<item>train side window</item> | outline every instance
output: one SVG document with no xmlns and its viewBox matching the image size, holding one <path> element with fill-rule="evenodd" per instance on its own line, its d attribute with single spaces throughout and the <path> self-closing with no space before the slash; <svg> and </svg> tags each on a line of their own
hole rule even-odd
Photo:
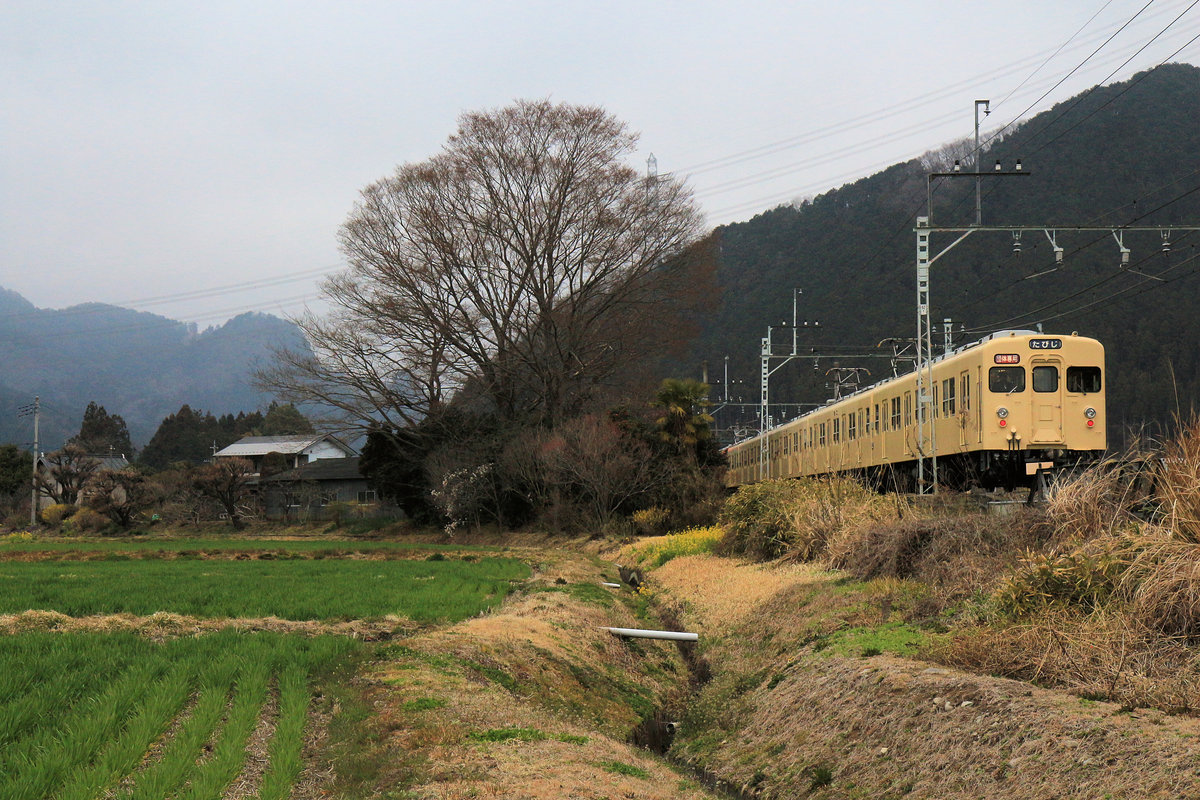
<svg viewBox="0 0 1200 800">
<path fill-rule="evenodd" d="M 1035 366 L 1032 370 L 1032 382 L 1034 391 L 1043 393 L 1056 392 L 1059 386 L 1059 375 L 1057 367 L 1053 366 Z"/>
<path fill-rule="evenodd" d="M 933 390 L 933 416 L 935 420 L 939 417 L 939 386 L 935 381 L 932 388 Z"/>
<path fill-rule="evenodd" d="M 819 442 L 820 446 L 826 446 L 826 438 L 827 430 L 825 422 L 821 422 L 819 426 Z"/>
<path fill-rule="evenodd" d="M 875 404 L 875 419 L 876 431 L 878 432 L 881 428 L 880 426 L 884 424 L 885 420 L 880 417 L 880 408 L 879 404 Z"/>
<path fill-rule="evenodd" d="M 989 391 L 1002 394 L 1009 394 L 1023 392 L 1025 388 L 1025 367 L 990 367 L 989 372 Z"/>
<path fill-rule="evenodd" d="M 912 413 L 911 392 L 906 392 L 904 395 L 904 424 L 906 427 L 912 425 Z"/>
<path fill-rule="evenodd" d="M 956 412 L 956 382 L 954 378 L 949 378 L 946 383 L 943 402 L 945 415 L 952 417 Z"/>
<path fill-rule="evenodd" d="M 798 431 L 792 434 L 792 446 L 793 452 L 799 452 L 800 439 Z"/>
<path fill-rule="evenodd" d="M 1073 393 L 1095 393 L 1101 391 L 1101 370 L 1097 367 L 1067 367 L 1066 372 L 1066 391 Z"/>
<path fill-rule="evenodd" d="M 847 434 L 849 440 L 855 440 L 857 433 L 856 417 L 861 417 L 861 409 L 856 415 L 855 411 L 850 413 L 848 419 Z"/>
<path fill-rule="evenodd" d="M 835 416 L 832 421 L 832 443 L 838 443 L 840 440 L 840 417 Z"/>
<path fill-rule="evenodd" d="M 961 410 L 965 412 L 970 409 L 970 390 L 969 373 L 965 372 L 960 375 Z"/>
</svg>

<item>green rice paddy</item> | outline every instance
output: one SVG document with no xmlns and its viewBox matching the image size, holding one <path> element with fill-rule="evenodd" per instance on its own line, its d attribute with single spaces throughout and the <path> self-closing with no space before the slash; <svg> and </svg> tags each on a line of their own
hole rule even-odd
<svg viewBox="0 0 1200 800">
<path fill-rule="evenodd" d="M 529 566 L 515 559 L 485 558 L 473 560 L 204 560 L 200 559 L 0 562 L 0 613 L 16 613 L 28 610 L 52 610 L 72 616 L 124 613 L 147 615 L 161 611 L 200 617 L 225 618 L 273 616 L 293 620 L 344 620 L 404 616 L 419 622 L 457 621 L 479 613 L 501 602 L 516 583 L 530 576 Z"/>
<path fill-rule="evenodd" d="M 258 799 L 286 798 L 301 770 L 300 751 L 313 688 L 360 646 L 344 637 L 305 637 L 228 631 L 158 643 L 129 634 L 28 633 L 0 638 L 0 800 L 90 800 L 98 797 L 146 800 L 219 798 L 245 770 L 251 734 L 258 728 L 267 733 L 266 768 L 256 780 Z"/>
</svg>

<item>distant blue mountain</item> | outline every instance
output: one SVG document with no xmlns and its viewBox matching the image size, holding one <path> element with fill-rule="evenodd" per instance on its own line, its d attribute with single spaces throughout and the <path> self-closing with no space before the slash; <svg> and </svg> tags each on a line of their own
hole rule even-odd
<svg viewBox="0 0 1200 800">
<path fill-rule="evenodd" d="M 97 303 L 84 304 L 61 310 L 39 309 L 16 292 L 0 287 L 0 441 L 25 445 L 33 439 L 31 419 L 16 417 L 16 408 L 42 397 L 42 450 L 54 449 L 78 430 L 86 404 L 92 400 L 125 419 L 135 446 L 145 445 L 163 418 L 185 404 L 220 414 L 265 408 L 272 398 L 251 386 L 251 372 L 270 358 L 272 347 L 306 348 L 302 334 L 292 323 L 267 314 L 247 313 L 229 320 L 225 325 L 198 332 L 195 326 L 153 314 Z"/>
</svg>

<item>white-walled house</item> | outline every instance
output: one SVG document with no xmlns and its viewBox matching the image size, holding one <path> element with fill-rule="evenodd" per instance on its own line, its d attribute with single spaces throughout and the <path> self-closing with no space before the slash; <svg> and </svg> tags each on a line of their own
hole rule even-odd
<svg viewBox="0 0 1200 800">
<path fill-rule="evenodd" d="M 305 435 L 248 436 L 216 452 L 213 459 L 232 458 L 242 458 L 250 461 L 254 466 L 254 472 L 260 472 L 263 459 L 268 453 L 279 453 L 285 456 L 290 469 L 295 469 L 314 461 L 329 459 L 349 458 L 358 455 L 353 449 L 332 435 L 303 434 Z"/>
</svg>

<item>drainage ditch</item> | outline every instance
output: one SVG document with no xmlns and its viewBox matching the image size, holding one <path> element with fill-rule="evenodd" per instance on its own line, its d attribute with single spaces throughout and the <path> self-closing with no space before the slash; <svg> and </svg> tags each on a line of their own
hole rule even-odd
<svg viewBox="0 0 1200 800">
<path fill-rule="evenodd" d="M 629 735 L 630 743 L 663 757 L 678 770 L 689 775 L 710 791 L 727 800 L 752 800 L 756 795 L 726 781 L 712 773 L 673 756 L 670 751 L 685 711 L 688 699 L 701 690 L 712 678 L 710 665 L 700 652 L 696 642 L 678 641 L 675 642 L 688 673 L 688 685 L 685 693 L 648 715 Z M 674 609 L 658 606 L 655 609 L 666 630 L 682 630 L 682 623 Z"/>
</svg>

